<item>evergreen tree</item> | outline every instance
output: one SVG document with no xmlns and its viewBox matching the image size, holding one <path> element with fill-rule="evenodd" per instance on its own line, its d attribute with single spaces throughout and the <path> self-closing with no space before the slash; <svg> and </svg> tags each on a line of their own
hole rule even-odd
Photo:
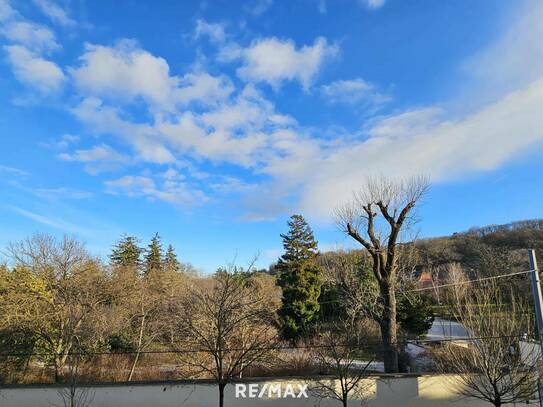
<svg viewBox="0 0 543 407">
<path fill-rule="evenodd" d="M 163 258 L 162 245 L 160 237 L 157 232 L 152 239 L 146 251 L 145 258 L 145 272 L 146 274 L 152 271 L 158 270 L 162 270 L 163 264 Z"/>
<path fill-rule="evenodd" d="M 316 262 L 317 250 L 317 243 L 314 238 L 312 231 L 302 215 L 293 215 L 288 223 L 289 229 L 288 234 L 281 234 L 285 251 L 279 260 L 276 268 L 278 272 L 278 283 L 283 291 L 282 306 L 278 312 L 282 336 L 293 342 L 309 334 L 312 325 L 318 317 L 320 307 L 318 302 L 321 291 L 321 272 Z"/>
<path fill-rule="evenodd" d="M 419 337 L 427 333 L 434 321 L 434 309 L 431 297 L 424 295 L 411 295 L 401 297 L 398 303 L 397 321 L 405 332 L 416 337 Z"/>
<path fill-rule="evenodd" d="M 117 266 L 132 267 L 137 270 L 141 264 L 141 259 L 142 249 L 138 246 L 139 241 L 135 236 L 123 235 L 121 238 L 113 248 L 109 257 L 111 264 Z"/>
<path fill-rule="evenodd" d="M 164 265 L 164 269 L 167 271 L 171 271 L 175 272 L 179 271 L 180 267 L 180 264 L 177 258 L 177 256 L 174 249 L 171 243 L 168 247 L 163 261 Z"/>
</svg>

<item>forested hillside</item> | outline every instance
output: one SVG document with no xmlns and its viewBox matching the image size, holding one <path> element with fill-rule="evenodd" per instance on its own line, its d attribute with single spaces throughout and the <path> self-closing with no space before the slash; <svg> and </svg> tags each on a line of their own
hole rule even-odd
<svg viewBox="0 0 543 407">
<path fill-rule="evenodd" d="M 456 233 L 451 236 L 420 240 L 416 244 L 417 249 L 418 265 L 428 270 L 433 270 L 457 262 L 467 274 L 476 273 L 486 275 L 501 274 L 510 270 L 528 269 L 528 262 L 526 249 L 536 249 L 539 259 L 543 253 L 543 219 L 538 219 L 514 222 L 502 225 L 491 225 L 478 228 L 472 228 L 466 232 Z"/>
</svg>

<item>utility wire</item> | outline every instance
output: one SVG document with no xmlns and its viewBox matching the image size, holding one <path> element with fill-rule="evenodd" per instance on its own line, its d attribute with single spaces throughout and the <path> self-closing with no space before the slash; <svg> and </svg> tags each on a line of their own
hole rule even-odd
<svg viewBox="0 0 543 407">
<path fill-rule="evenodd" d="M 527 270 L 525 271 L 515 272 L 511 273 L 494 276 L 471 280 L 468 280 L 460 282 L 446 284 L 416 289 L 405 291 L 406 292 L 416 292 L 441 288 L 467 284 L 496 279 L 529 273 L 534 270 Z"/>
<path fill-rule="evenodd" d="M 224 352 L 268 351 L 277 350 L 316 349 L 337 348 L 353 348 L 368 349 L 378 351 L 382 351 L 387 350 L 383 347 L 375 348 L 370 345 L 382 345 L 382 341 L 368 341 L 361 344 L 308 345 L 284 345 L 264 347 L 244 348 L 225 348 L 220 350 Z M 103 352 L 68 352 L 67 355 L 83 355 L 88 356 L 111 355 L 140 354 L 173 354 L 196 353 L 212 353 L 212 350 L 201 348 L 199 349 L 178 349 L 156 350 L 141 351 Z M 500 335 L 498 336 L 460 337 L 446 337 L 438 339 L 420 339 L 408 340 L 404 342 L 395 342 L 390 345 L 394 346 L 412 343 L 416 344 L 421 343 L 427 344 L 449 342 L 478 341 L 502 339 L 519 339 L 521 335 Z M 17 353 L 0 353 L 0 357 L 31 356 L 54 356 L 59 354 L 52 352 L 19 352 Z"/>
<path fill-rule="evenodd" d="M 104 355 L 141 354 L 157 354 L 180 353 L 195 353 L 210 352 L 210 349 L 187 349 L 185 350 L 163 350 L 139 351 L 107 352 L 68 352 L 68 355 Z M 532 272 L 534 270 L 527 270 L 516 272 L 466 281 L 416 289 L 395 292 L 398 294 L 423 291 L 454 286 L 474 283 L 524 274 Z M 333 347 L 347 347 L 353 345 L 343 344 L 338 345 L 314 345 L 292 346 L 282 346 L 258 348 L 243 348 L 221 349 L 226 352 L 258 350 L 264 351 L 269 350 L 307 349 Z M 505 339 L 518 338 L 518 336 L 492 336 L 490 337 L 454 337 L 438 339 L 421 339 L 414 341 L 418 343 L 438 343 L 450 341 L 467 341 L 493 339 Z M 0 357 L 31 356 L 53 356 L 58 354 L 53 352 L 23 352 L 21 353 L 0 353 Z M 335 300 L 319 302 L 319 305 L 326 304 L 331 304 L 341 302 L 341 300 Z M 382 344 L 382 341 L 376 342 L 374 344 Z M 359 344 L 353 346 L 361 347 Z M 369 341 L 364 344 L 371 344 Z M 391 345 L 397 345 L 396 342 Z M 288 306 L 283 308 L 289 308 Z"/>
<path fill-rule="evenodd" d="M 438 289 L 443 288 L 480 282 L 490 280 L 497 279 L 519 275 L 526 274 L 531 272 L 534 270 L 523 270 L 525 271 L 516 272 L 494 276 L 487 277 L 478 279 L 468 280 L 460 282 L 444 284 L 440 285 L 408 290 L 402 290 L 396 291 L 396 294 L 404 294 L 414 292 L 418 292 Z M 332 300 L 324 301 L 317 303 L 320 305 L 329 304 L 333 304 L 344 301 L 341 299 Z M 279 307 L 283 309 L 293 308 L 293 306 L 287 306 Z"/>
</svg>

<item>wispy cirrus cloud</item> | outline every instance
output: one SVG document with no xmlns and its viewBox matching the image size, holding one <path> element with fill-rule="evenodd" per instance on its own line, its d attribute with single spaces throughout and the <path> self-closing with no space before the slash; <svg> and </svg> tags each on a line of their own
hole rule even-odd
<svg viewBox="0 0 543 407">
<path fill-rule="evenodd" d="M 202 204 L 208 201 L 206 194 L 202 191 L 191 187 L 181 180 L 169 178 L 164 179 L 159 182 L 148 176 L 136 176 L 129 175 L 104 182 L 108 193 L 116 195 L 121 194 L 125 194 L 131 197 L 144 197 L 151 200 L 158 200 L 188 208 Z"/>
<path fill-rule="evenodd" d="M 362 5 L 366 6 L 371 9 L 377 9 L 385 5 L 386 0 L 358 0 Z"/>
<path fill-rule="evenodd" d="M 40 224 L 48 226 L 65 232 L 76 233 L 86 233 L 86 230 L 76 225 L 63 221 L 59 219 L 31 211 L 20 207 L 14 206 L 7 206 L 10 210 L 17 214 Z"/>
<path fill-rule="evenodd" d="M 42 13 L 52 20 L 54 22 L 59 24 L 63 26 L 74 26 L 76 23 L 76 21 L 69 17 L 68 13 L 61 7 L 58 4 L 51 0 L 33 0 L 34 4 L 42 11 Z"/>
<path fill-rule="evenodd" d="M 254 2 L 249 4 L 246 6 L 249 12 L 255 16 L 259 16 L 263 14 L 271 8 L 273 4 L 273 0 L 255 0 Z"/>
<path fill-rule="evenodd" d="M 64 152 L 57 155 L 60 160 L 67 161 L 84 163 L 85 170 L 90 174 L 95 175 L 101 172 L 115 170 L 131 162 L 131 158 L 126 155 L 120 153 L 111 147 L 105 144 L 101 144 L 87 149 L 78 149 L 70 153 L 68 152 Z"/>
<path fill-rule="evenodd" d="M 320 86 L 321 93 L 327 102 L 332 103 L 339 103 L 351 105 L 363 105 L 375 107 L 383 104 L 392 100 L 392 97 L 379 91 L 374 84 L 368 82 L 361 78 L 353 78 L 355 79 L 343 80 L 337 80 L 328 84 Z"/>
<path fill-rule="evenodd" d="M 0 32 L 8 41 L 25 46 L 27 49 L 39 52 L 48 52 L 56 50 L 60 48 L 60 44 L 57 42 L 55 34 L 48 28 L 42 25 L 27 21 L 19 21 L 15 20 L 7 23 L 0 27 Z"/>
<path fill-rule="evenodd" d="M 87 191 L 83 191 L 71 188 L 63 187 L 59 187 L 55 188 L 36 188 L 32 190 L 34 194 L 42 198 L 51 199 L 62 199 L 66 198 L 80 200 L 89 198 L 93 196 L 93 193 Z"/>
<path fill-rule="evenodd" d="M 20 177 L 29 177 L 30 175 L 31 174 L 26 171 L 22 170 L 18 168 L 12 167 L 10 166 L 0 165 L 0 172 L 11 174 Z"/>
<path fill-rule="evenodd" d="M 197 40 L 205 37 L 209 38 L 212 42 L 219 43 L 219 44 L 224 42 L 226 38 L 225 28 L 223 24 L 219 23 L 211 23 L 201 19 L 196 20 L 196 26 L 194 32 L 194 38 Z"/>
</svg>

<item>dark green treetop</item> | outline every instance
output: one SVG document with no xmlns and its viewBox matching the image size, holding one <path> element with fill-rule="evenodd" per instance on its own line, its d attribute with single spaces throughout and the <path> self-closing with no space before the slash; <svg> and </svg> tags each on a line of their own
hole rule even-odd
<svg viewBox="0 0 543 407">
<path fill-rule="evenodd" d="M 167 271 L 171 271 L 175 272 L 179 271 L 180 267 L 180 264 L 174 249 L 171 243 L 168 247 L 163 261 L 164 265 L 164 269 Z"/>
<path fill-rule="evenodd" d="M 128 235 L 123 235 L 113 248 L 109 257 L 112 265 L 138 268 L 141 264 L 141 255 L 143 250 L 139 246 L 139 242 L 136 237 Z"/>
<path fill-rule="evenodd" d="M 283 241 L 283 247 L 286 251 L 279 260 L 279 263 L 300 262 L 315 260 L 314 259 L 318 251 L 317 242 L 314 237 L 312 230 L 305 220 L 302 215 L 295 214 L 291 216 L 290 220 L 287 223 L 290 231 L 286 234 L 282 234 L 280 235 Z"/>
<path fill-rule="evenodd" d="M 163 253 L 161 239 L 157 232 L 153 238 L 147 248 L 145 256 L 145 272 L 146 274 L 152 271 L 162 270 L 163 264 Z"/>
</svg>

